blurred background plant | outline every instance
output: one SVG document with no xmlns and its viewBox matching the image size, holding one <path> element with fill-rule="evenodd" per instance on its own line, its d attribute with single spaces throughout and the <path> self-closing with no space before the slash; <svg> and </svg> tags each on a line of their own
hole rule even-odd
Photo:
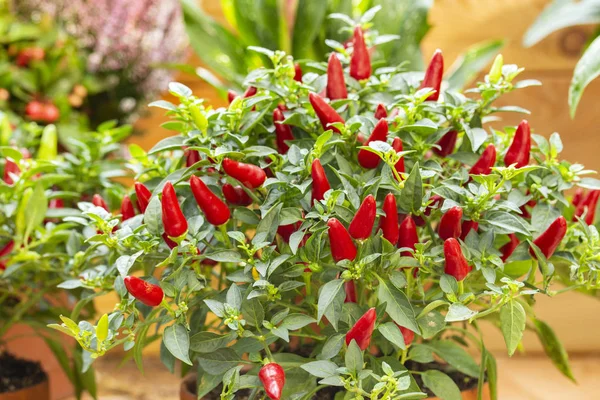
<svg viewBox="0 0 600 400">
<path fill-rule="evenodd" d="M 529 47 L 535 45 L 554 32 L 573 26 L 593 24 L 600 24 L 600 0 L 555 0 L 548 4 L 529 29 L 524 36 L 523 41 L 524 46 Z M 571 117 L 574 117 L 580 100 L 587 85 L 600 75 L 600 27 L 598 27 L 589 39 L 582 56 L 575 67 L 569 90 L 568 101 Z"/>
<path fill-rule="evenodd" d="M 69 389 L 61 389 L 42 353 L 50 351 L 79 398 L 85 390 L 95 397 L 96 387 L 93 370 L 88 368 L 92 360 L 77 348 L 71 348 L 72 343 L 64 340 L 46 328 L 47 323 L 63 315 L 95 316 L 96 311 L 92 300 L 101 293 L 81 289 L 80 285 L 88 280 L 96 281 L 96 274 L 111 265 L 100 242 L 91 239 L 97 232 L 63 220 L 67 217 L 79 214 L 76 206 L 82 202 L 92 202 L 99 205 L 98 196 L 107 199 L 108 207 L 99 211 L 105 213 L 119 207 L 113 199 L 122 199 L 124 188 L 117 178 L 129 176 L 124 163 L 120 143 L 132 130 L 127 126 L 117 126 L 115 121 L 101 124 L 96 131 L 83 133 L 77 138 L 69 138 L 63 151 L 59 153 L 56 127 L 52 124 L 41 126 L 34 122 L 23 121 L 15 126 L 8 126 L 0 111 L 1 131 L 4 142 L 0 148 L 0 167 L 2 171 L 0 183 L 0 327 L 0 347 L 21 356 L 43 361 L 43 367 L 51 376 L 54 399 L 74 392 Z M 49 350 L 32 350 L 41 339 Z M 65 287 L 74 289 L 66 294 Z M 69 281 L 66 286 L 59 283 Z"/>
<path fill-rule="evenodd" d="M 365 30 L 374 66 L 380 65 L 384 62 L 394 65 L 405 63 L 415 70 L 423 70 L 423 55 L 421 51 L 421 42 L 430 28 L 427 19 L 433 0 L 332 0 L 316 1 L 306 0 L 260 1 L 238 0 L 221 0 L 221 5 L 227 24 L 221 24 L 199 5 L 196 0 L 181 0 L 186 27 L 192 48 L 201 61 L 219 77 L 202 67 L 194 69 L 188 66 L 179 66 L 182 70 L 196 74 L 218 89 L 222 95 L 232 86 L 239 90 L 246 73 L 261 66 L 272 67 L 266 55 L 252 51 L 251 46 L 258 46 L 272 50 L 283 50 L 298 60 L 304 71 L 315 67 L 314 61 L 323 59 L 326 54 L 334 50 L 346 56 L 354 27 L 360 25 Z M 501 40 L 489 40 L 470 47 L 450 69 L 448 81 L 451 88 L 461 88 L 476 76 L 493 58 L 504 45 Z"/>
<path fill-rule="evenodd" d="M 3 39 L 0 49 L 0 80 L 5 91 L 0 94 L 1 104 L 21 115 L 25 114 L 30 119 L 46 123 L 73 123 L 83 115 L 89 118 L 92 128 L 107 120 L 133 121 L 148 99 L 154 98 L 171 80 L 173 72 L 165 67 L 163 63 L 183 61 L 186 55 L 187 40 L 178 1 L 139 0 L 133 1 L 115 1 L 19 0 L 12 3 L 0 0 L 0 31 Z"/>
</svg>

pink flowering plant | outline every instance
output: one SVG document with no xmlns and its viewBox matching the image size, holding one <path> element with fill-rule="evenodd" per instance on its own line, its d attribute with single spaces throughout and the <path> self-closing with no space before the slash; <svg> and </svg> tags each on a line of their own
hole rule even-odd
<svg viewBox="0 0 600 400">
<path fill-rule="evenodd" d="M 528 112 L 520 107 L 498 107 L 493 104 L 502 95 L 540 82 L 516 80 L 523 70 L 497 57 L 483 81 L 464 92 L 443 89 L 443 54 L 435 53 L 424 75 L 397 65 L 372 65 L 360 24 L 354 30 L 352 51 L 341 52 L 335 46 L 327 63 L 305 63 L 299 80 L 293 59 L 280 51 L 250 48 L 271 60 L 272 67 L 253 70 L 245 79 L 246 95 L 234 98 L 228 107 L 213 109 L 178 82 L 168 85 L 178 104 L 158 100 L 150 105 L 165 109 L 172 120 L 164 126 L 179 133 L 158 143 L 147 153 L 133 145 L 129 165 L 136 173 L 136 184 L 128 194 L 137 205 L 137 215 L 112 213 L 82 203 L 81 214 L 65 220 L 83 226 L 88 244 L 100 244 L 106 253 L 107 267 L 78 282 L 78 289 L 94 293 L 114 289 L 121 298 L 113 311 L 94 324 L 63 317 L 63 323 L 50 326 L 75 338 L 92 359 L 122 345 L 143 368 L 143 347 L 161 337 L 161 359 L 172 372 L 180 361 L 185 373 L 193 367 L 197 375 L 192 388 L 198 398 L 311 399 L 416 399 L 434 395 L 446 399 L 459 399 L 461 389 L 497 397 L 497 373 L 495 359 L 487 349 L 479 326 L 488 322 L 501 330 L 510 356 L 518 350 L 525 330 L 535 331 L 552 361 L 565 376 L 573 378 L 565 351 L 551 328 L 536 317 L 533 298 L 581 288 L 596 289 L 600 239 L 594 225 L 600 182 L 580 165 L 558 159 L 562 144 L 557 133 L 548 138 L 532 133 L 526 120 L 517 127 L 497 128 L 497 116 L 509 111 Z"/>
</svg>

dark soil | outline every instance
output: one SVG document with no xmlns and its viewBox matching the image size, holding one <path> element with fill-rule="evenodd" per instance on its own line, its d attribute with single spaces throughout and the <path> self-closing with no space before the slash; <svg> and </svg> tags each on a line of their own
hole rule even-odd
<svg viewBox="0 0 600 400">
<path fill-rule="evenodd" d="M 222 385 L 219 385 L 201 399 L 206 400 L 220 400 L 220 396 L 222 391 Z M 248 400 L 251 393 L 251 390 L 247 389 L 242 389 L 235 393 L 235 400 Z M 196 388 L 193 388 L 192 393 L 196 393 Z"/>
<path fill-rule="evenodd" d="M 478 386 L 478 379 L 469 376 L 457 371 L 448 365 L 434 362 L 426 364 L 416 363 L 409 361 L 405 364 L 409 370 L 418 371 L 425 371 L 435 369 L 443 372 L 449 376 L 457 385 L 460 390 L 463 391 L 469 390 Z M 424 385 L 420 374 L 414 374 L 413 377 L 423 392 L 427 393 L 431 398 L 435 395 Z"/>
<path fill-rule="evenodd" d="M 39 363 L 21 359 L 19 359 L 8 353 L 0 353 L 0 393 L 15 391 L 34 386 L 42 382 L 47 379 L 47 375 L 42 369 Z"/>
<path fill-rule="evenodd" d="M 311 400 L 333 400 L 336 394 L 342 390 L 341 388 L 337 387 L 327 387 L 325 388 L 320 390 L 313 396 Z"/>
</svg>

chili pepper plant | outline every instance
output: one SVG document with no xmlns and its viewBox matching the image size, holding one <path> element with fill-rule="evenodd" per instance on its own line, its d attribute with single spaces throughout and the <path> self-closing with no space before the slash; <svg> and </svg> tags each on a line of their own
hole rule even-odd
<svg viewBox="0 0 600 400">
<path fill-rule="evenodd" d="M 351 54 L 331 53 L 327 62 L 314 63 L 315 70 L 297 79 L 293 58 L 280 51 L 252 49 L 271 60 L 272 67 L 254 70 L 245 78 L 248 96 L 234 97 L 228 107 L 213 109 L 178 82 L 168 86 L 180 104 L 158 101 L 150 105 L 166 109 L 178 134 L 160 141 L 147 153 L 135 147 L 130 164 L 138 180 L 127 196 L 138 206 L 137 215 L 126 218 L 84 205 L 80 216 L 66 219 L 100 231 L 88 241 L 104 244 L 111 263 L 78 286 L 95 291 L 113 287 L 121 299 L 109 316 L 96 324 L 63 318 L 63 323 L 51 326 L 75 338 L 93 359 L 120 345 L 143 367 L 143 348 L 161 335 L 161 359 L 171 371 L 179 360 L 186 370 L 196 370 L 198 397 L 232 399 L 243 389 L 256 399 L 312 399 L 321 389 L 338 399 L 415 399 L 435 395 L 447 399 L 460 398 L 460 390 L 478 387 L 481 396 L 487 381 L 493 398 L 497 398 L 497 372 L 494 357 L 486 348 L 480 325 L 494 324 L 503 334 L 509 356 L 518 351 L 525 330 L 534 332 L 559 370 L 573 380 L 566 353 L 552 329 L 535 315 L 535 299 L 583 286 L 596 289 L 600 239 L 593 223 L 600 185 L 583 166 L 558 159 L 562 146 L 559 135 L 541 136 L 524 120 L 517 126 L 502 127 L 501 112 L 528 112 L 520 107 L 497 107 L 494 102 L 501 96 L 540 82 L 517 80 L 522 69 L 497 57 L 485 79 L 463 93 L 445 89 L 443 54 L 436 51 L 424 75 L 408 70 L 405 65 L 374 65 L 365 49 L 371 39 L 356 26 Z M 557 264 L 568 264 L 571 273 L 559 275 L 554 272 Z M 573 205 L 571 190 L 580 190 Z"/>
<path fill-rule="evenodd" d="M 73 317 L 94 318 L 96 313 L 92 300 L 101 293 L 82 289 L 84 282 L 96 280 L 97 273 L 107 267 L 101 244 L 88 239 L 96 235 L 96 231 L 71 222 L 64 222 L 63 218 L 79 214 L 77 203 L 90 204 L 93 194 L 105 196 L 109 201 L 120 201 L 123 196 L 122 185 L 112 179 L 128 174 L 119 154 L 119 143 L 130 131 L 130 127 L 119 127 L 113 122 L 102 125 L 97 132 L 79 133 L 80 140 L 71 139 L 66 142 L 71 152 L 58 152 L 58 132 L 54 125 L 39 126 L 35 123 L 23 122 L 13 128 L 9 125 L 3 126 L 2 136 L 7 143 L 0 147 L 0 168 L 2 172 L 0 184 L 0 318 L 0 348 L 18 338 L 12 329 L 16 325 L 27 325 L 45 341 L 74 387 L 78 398 L 84 390 L 95 396 L 96 388 L 93 369 L 89 369 L 91 358 L 77 346 L 73 349 L 46 325 L 63 314 Z"/>
</svg>

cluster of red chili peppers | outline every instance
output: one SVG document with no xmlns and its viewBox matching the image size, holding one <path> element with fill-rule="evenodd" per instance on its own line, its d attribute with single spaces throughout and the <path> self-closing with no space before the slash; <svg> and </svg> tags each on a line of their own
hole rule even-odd
<svg viewBox="0 0 600 400">
<path fill-rule="evenodd" d="M 251 191 L 262 186 L 267 177 L 267 172 L 255 165 L 226 158 L 221 163 L 222 172 L 239 181 L 244 187 L 227 183 L 222 186 L 224 201 L 198 177 L 192 174 L 189 183 L 194 197 L 206 220 L 215 227 L 226 224 L 231 216 L 228 204 L 247 206 L 252 203 Z M 363 199 L 347 229 L 337 218 L 330 218 L 327 222 L 332 259 L 336 262 L 356 259 L 358 251 L 355 241 L 364 241 L 372 235 L 377 217 L 377 200 L 370 194 Z M 444 272 L 459 281 L 464 280 L 472 270 L 464 255 L 459 239 L 464 241 L 470 231 L 478 231 L 478 221 L 464 219 L 462 207 L 455 206 L 444 212 L 436 229 L 442 242 L 445 261 Z M 411 257 L 420 239 L 416 227 L 424 224 L 423 217 L 410 215 L 399 217 L 395 195 L 388 193 L 383 200 L 378 228 L 386 240 L 402 249 L 401 256 Z M 168 181 L 162 190 L 161 202 L 165 239 L 173 248 L 187 234 L 188 226 L 172 184 Z M 531 134 L 528 122 L 524 120 L 519 125 L 504 158 L 504 165 L 520 168 L 530 164 Z M 371 74 L 371 64 L 362 29 L 357 27 L 352 38 L 353 48 L 349 71 L 352 79 L 367 80 Z M 348 95 L 342 64 L 338 55 L 333 52 L 329 57 L 327 69 L 327 84 L 323 95 L 331 100 L 346 99 Z M 368 349 L 377 319 L 376 308 L 370 308 L 347 332 L 345 340 L 348 345 L 354 340 L 361 350 Z M 338 133 L 345 121 L 321 94 L 309 93 L 309 100 L 323 128 Z M 260 370 L 259 377 L 269 398 L 280 400 L 285 383 L 284 369 L 275 362 L 268 362 Z M 135 277 L 126 277 L 125 284 L 132 296 L 149 306 L 161 304 L 164 294 L 160 287 Z M 551 257 L 566 233 L 566 220 L 561 215 L 533 243 L 545 257 Z M 434 53 L 420 87 L 432 89 L 426 101 L 437 101 L 440 94 L 444 63 L 442 54 L 439 50 Z M 275 144 L 279 153 L 284 154 L 289 150 L 289 141 L 295 140 L 291 125 L 285 124 L 285 106 L 275 108 L 272 115 L 275 131 Z M 311 170 L 312 183 L 311 204 L 323 200 L 331 186 L 320 160 L 316 158 L 312 161 Z M 593 223 L 600 190 L 587 193 L 579 192 L 572 202 L 576 210 L 574 218 L 583 216 L 588 224 Z M 374 141 L 387 141 L 389 130 L 386 107 L 379 103 L 375 111 L 376 124 L 368 138 L 359 138 L 359 142 L 365 146 Z M 468 171 L 473 175 L 489 175 L 498 160 L 495 145 L 489 144 Z M 433 152 L 442 157 L 450 155 L 456 147 L 458 132 L 452 128 L 437 143 Z M 359 149 L 357 159 L 362 168 L 376 169 L 381 161 L 379 156 L 365 149 Z M 152 194 L 142 183 L 136 183 L 135 189 L 138 208 L 142 213 L 146 210 Z M 515 234 L 509 234 L 509 241 L 499 250 L 506 261 L 521 243 Z M 278 227 L 278 233 L 286 243 L 302 223 L 296 223 Z M 345 282 L 346 302 L 357 302 L 356 284 L 352 279 Z M 130 197 L 125 197 L 121 209 L 124 220 L 133 217 L 135 213 Z M 200 161 L 199 152 L 187 149 L 185 154 L 187 167 L 192 166 Z M 427 217 L 434 207 L 442 205 L 443 199 L 434 195 L 424 213 Z M 398 326 L 407 345 L 413 341 L 415 333 L 407 328 Z M 396 136 L 391 144 L 396 153 L 403 150 L 402 141 Z M 399 174 L 405 173 L 404 160 L 400 159 L 394 167 Z M 302 72 L 296 63 L 294 80 L 302 80 Z M 242 96 L 249 97 L 256 94 L 256 88 L 250 87 Z M 230 102 L 237 96 L 235 92 L 229 92 Z M 531 255 L 535 258 L 535 252 L 530 248 Z"/>
</svg>

